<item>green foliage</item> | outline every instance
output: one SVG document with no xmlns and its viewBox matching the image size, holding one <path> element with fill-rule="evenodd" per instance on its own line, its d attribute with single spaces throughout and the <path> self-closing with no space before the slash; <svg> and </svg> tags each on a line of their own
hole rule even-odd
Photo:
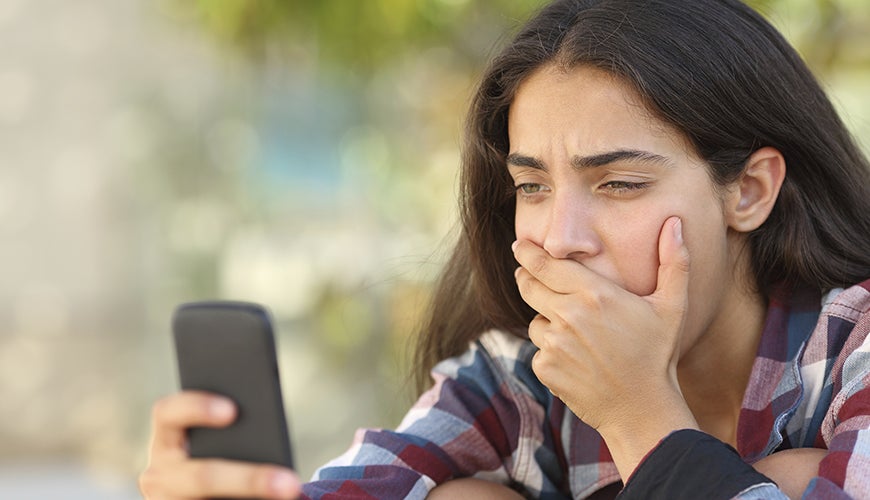
<svg viewBox="0 0 870 500">
<path fill-rule="evenodd" d="M 472 58 L 479 57 L 480 45 L 475 33 L 489 33 L 496 37 L 507 26 L 514 24 L 540 4 L 540 0 L 339 0 L 200 0 L 194 4 L 181 0 L 172 0 L 172 11 L 180 16 L 194 18 L 210 33 L 227 45 L 258 61 L 272 54 L 300 48 L 315 51 L 319 62 L 369 71 L 400 55 L 427 47 L 448 44 Z"/>
<path fill-rule="evenodd" d="M 412 53 L 434 46 L 448 45 L 462 61 L 471 65 L 479 64 L 495 41 L 507 30 L 515 26 L 544 2 L 537 0 L 199 0 L 194 3 L 187 0 L 168 0 L 174 12 L 196 20 L 205 30 L 250 60 L 260 62 L 273 57 L 285 58 L 290 54 L 303 52 L 316 59 L 319 66 L 336 67 L 367 73 L 374 71 L 405 54 Z M 749 4 L 771 18 L 774 24 L 781 24 L 784 18 L 799 16 L 802 26 L 799 33 L 787 34 L 817 70 L 827 71 L 836 65 L 845 41 L 864 32 L 854 26 L 855 22 L 867 22 L 867 16 L 855 15 L 856 11 L 868 12 L 868 6 L 852 0 L 747 0 Z"/>
</svg>

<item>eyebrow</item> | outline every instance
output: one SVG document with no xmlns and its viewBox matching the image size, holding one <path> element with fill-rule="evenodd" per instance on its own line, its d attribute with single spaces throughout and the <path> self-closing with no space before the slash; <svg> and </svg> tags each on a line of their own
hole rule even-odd
<svg viewBox="0 0 870 500">
<path fill-rule="evenodd" d="M 672 166 L 672 161 L 664 156 L 641 150 L 622 149 L 586 156 L 573 156 L 570 161 L 571 167 L 580 170 L 605 166 L 616 162 L 625 161 L 634 162 L 657 163 L 667 166 Z M 506 161 L 509 166 L 526 167 L 547 171 L 548 169 L 545 163 L 537 158 L 517 153 L 512 153 L 507 156 Z"/>
</svg>

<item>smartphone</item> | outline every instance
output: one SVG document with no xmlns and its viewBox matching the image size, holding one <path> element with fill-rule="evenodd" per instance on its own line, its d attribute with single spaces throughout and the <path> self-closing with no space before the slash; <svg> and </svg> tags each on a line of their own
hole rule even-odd
<svg viewBox="0 0 870 500">
<path fill-rule="evenodd" d="M 211 301 L 182 304 L 175 310 L 172 325 L 181 388 L 185 390 L 200 390 L 220 394 L 233 400 L 237 406 L 237 419 L 228 427 L 219 429 L 199 427 L 188 429 L 190 457 L 212 457 L 274 464 L 293 468 L 293 458 L 282 397 L 272 324 L 267 310 L 259 305 L 245 302 Z"/>
</svg>

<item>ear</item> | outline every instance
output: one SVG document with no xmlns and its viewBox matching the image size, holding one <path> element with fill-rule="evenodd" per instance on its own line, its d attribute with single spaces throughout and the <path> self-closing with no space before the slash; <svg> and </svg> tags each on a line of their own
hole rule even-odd
<svg viewBox="0 0 870 500">
<path fill-rule="evenodd" d="M 786 172 L 786 166 L 784 157 L 777 149 L 770 147 L 764 147 L 754 152 L 747 161 L 742 174 L 729 188 L 726 198 L 726 217 L 729 227 L 740 232 L 748 232 L 757 228 L 766 221 L 778 197 Z"/>
</svg>

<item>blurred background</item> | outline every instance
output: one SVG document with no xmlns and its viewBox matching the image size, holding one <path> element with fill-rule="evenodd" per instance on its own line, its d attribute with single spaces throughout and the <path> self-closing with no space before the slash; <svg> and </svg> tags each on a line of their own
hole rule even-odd
<svg viewBox="0 0 870 500">
<path fill-rule="evenodd" d="M 277 322 L 283 388 L 300 472 L 307 477 L 324 461 L 345 451 L 356 427 L 394 427 L 413 399 L 407 375 L 408 341 L 426 301 L 429 287 L 452 242 L 458 151 L 464 110 L 485 59 L 541 1 L 517 0 L 0 0 L 0 498 L 138 499 L 135 477 L 145 465 L 151 403 L 178 387 L 169 327 L 172 310 L 178 302 L 211 298 L 239 299 L 266 303 Z M 823 81 L 865 149 L 870 142 L 870 6 L 866 0 L 761 0 L 755 2 L 798 48 Z"/>
</svg>

